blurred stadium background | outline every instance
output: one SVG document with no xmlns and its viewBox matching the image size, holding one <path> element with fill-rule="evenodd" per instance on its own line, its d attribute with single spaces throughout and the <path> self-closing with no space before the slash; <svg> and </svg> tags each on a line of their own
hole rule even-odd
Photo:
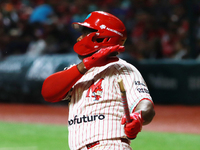
<svg viewBox="0 0 200 150">
<path fill-rule="evenodd" d="M 45 103 L 40 94 L 41 87 L 43 80 L 51 74 L 62 69 L 66 66 L 79 62 L 79 60 L 73 50 L 73 46 L 79 34 L 71 28 L 71 23 L 77 21 L 84 21 L 85 17 L 92 11 L 97 10 L 103 10 L 111 13 L 117 16 L 125 23 L 128 33 L 128 38 L 125 44 L 127 51 L 120 56 L 136 66 L 142 73 L 148 85 L 155 103 L 164 104 L 200 104 L 200 96 L 199 92 L 200 88 L 200 43 L 200 24 L 199 20 L 200 8 L 200 2 L 196 0 L 186 1 L 188 0 L 119 0 L 115 1 L 111 0 L 103 0 L 99 1 L 95 0 L 59 0 L 55 1 L 51 0 L 0 0 L 0 8 L 0 75 L 0 101 L 4 102 L 35 103 Z"/>
<path fill-rule="evenodd" d="M 44 79 L 53 73 L 61 70 L 65 67 L 80 62 L 77 56 L 73 51 L 73 46 L 79 34 L 71 28 L 71 23 L 77 21 L 84 21 L 85 17 L 92 11 L 97 10 L 101 10 L 109 12 L 120 18 L 124 23 L 127 29 L 128 34 L 128 38 L 125 44 L 126 52 L 119 56 L 137 67 L 141 72 L 149 88 L 151 94 L 156 105 L 169 106 L 173 105 L 186 106 L 191 108 L 199 106 L 200 102 L 200 1 L 196 0 L 117 0 L 33 0 L 1 0 L 0 3 L 0 105 L 4 106 L 10 104 L 13 110 L 13 104 L 17 106 L 24 104 L 28 106 L 40 105 L 47 106 L 51 105 L 56 106 L 66 106 L 65 102 L 53 104 L 46 103 L 41 96 L 41 87 Z M 192 112 L 191 117 L 195 116 L 196 122 L 199 114 Z M 7 120 L 0 117 L 0 120 Z M 34 147 L 31 149 L 38 149 Z"/>
</svg>

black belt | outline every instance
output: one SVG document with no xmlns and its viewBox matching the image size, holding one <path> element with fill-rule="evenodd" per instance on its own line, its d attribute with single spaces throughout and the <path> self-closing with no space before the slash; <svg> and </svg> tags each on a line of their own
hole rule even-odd
<svg viewBox="0 0 200 150">
<path fill-rule="evenodd" d="M 95 146 L 100 144 L 100 142 L 98 141 L 91 143 L 87 145 L 86 144 L 87 149 L 89 149 Z"/>
<path fill-rule="evenodd" d="M 99 143 L 101 142 L 97 141 L 86 145 L 87 149 L 89 149 L 95 146 L 101 144 Z M 130 143 L 128 139 L 124 138 L 120 138 L 121 142 L 123 142 L 129 145 Z M 113 140 L 115 140 L 114 138 Z"/>
</svg>

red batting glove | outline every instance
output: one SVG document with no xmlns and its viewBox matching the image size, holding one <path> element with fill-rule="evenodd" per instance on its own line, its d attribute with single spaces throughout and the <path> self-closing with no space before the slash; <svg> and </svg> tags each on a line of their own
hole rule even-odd
<svg viewBox="0 0 200 150">
<path fill-rule="evenodd" d="M 88 70 L 93 67 L 98 67 L 103 66 L 109 63 L 114 62 L 119 60 L 120 59 L 116 56 L 112 56 L 112 53 L 119 52 L 123 52 L 125 50 L 124 46 L 116 45 L 115 46 L 111 46 L 104 48 L 100 49 L 99 51 L 95 53 L 91 56 L 83 59 L 83 62 L 87 70 Z"/>
<path fill-rule="evenodd" d="M 137 134 L 141 131 L 142 127 L 143 120 L 141 114 L 136 112 L 135 112 L 131 114 L 130 113 L 130 117 L 132 121 L 130 123 L 126 123 L 126 118 L 124 115 L 121 121 L 122 126 L 123 125 L 125 124 L 124 129 L 125 133 L 130 140 L 131 138 L 131 140 L 136 138 Z"/>
</svg>

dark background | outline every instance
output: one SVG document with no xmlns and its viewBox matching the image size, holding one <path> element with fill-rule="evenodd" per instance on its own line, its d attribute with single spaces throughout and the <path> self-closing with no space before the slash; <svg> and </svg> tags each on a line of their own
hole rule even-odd
<svg viewBox="0 0 200 150">
<path fill-rule="evenodd" d="M 127 29 L 128 34 L 128 38 L 125 44 L 126 52 L 119 56 L 137 67 L 142 74 L 148 86 L 153 99 L 156 104 L 175 104 L 196 105 L 200 104 L 200 38 L 200 24 L 199 20 L 200 6 L 200 2 L 196 0 L 161 0 L 163 1 L 155 0 L 103 0 L 99 1 L 95 0 L 32 0 L 28 1 L 24 0 L 1 0 L 0 3 L 0 102 L 11 103 L 38 103 L 47 104 L 43 99 L 41 95 L 41 89 L 44 79 L 53 73 L 61 70 L 65 67 L 80 61 L 77 56 L 73 51 L 73 47 L 79 34 L 71 28 L 71 23 L 78 21 L 82 22 L 91 11 L 98 10 L 106 11 L 115 15 L 123 21 Z"/>
</svg>

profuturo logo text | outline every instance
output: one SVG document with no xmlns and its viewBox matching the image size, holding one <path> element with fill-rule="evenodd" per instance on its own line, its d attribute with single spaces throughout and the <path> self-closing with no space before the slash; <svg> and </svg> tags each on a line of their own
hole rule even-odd
<svg viewBox="0 0 200 150">
<path fill-rule="evenodd" d="M 75 115 L 74 119 L 68 120 L 68 124 L 70 125 L 77 124 L 75 123 L 79 124 L 83 122 L 85 123 L 94 121 L 98 119 L 101 120 L 105 119 L 105 116 L 102 114 L 98 115 L 94 115 L 88 116 L 83 115 L 83 117 L 77 118 L 77 115 Z"/>
</svg>

